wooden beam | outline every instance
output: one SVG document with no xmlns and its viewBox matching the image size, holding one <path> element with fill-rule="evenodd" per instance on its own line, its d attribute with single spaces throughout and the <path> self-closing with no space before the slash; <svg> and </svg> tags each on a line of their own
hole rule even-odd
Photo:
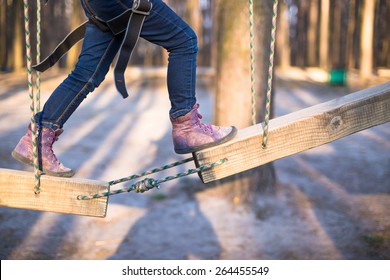
<svg viewBox="0 0 390 280">
<path fill-rule="evenodd" d="M 0 169 L 0 206 L 54 212 L 68 214 L 72 214 L 99 217 L 106 217 L 108 198 L 106 197 L 89 200 L 78 200 L 77 196 L 83 194 L 93 194 L 110 190 L 107 182 L 76 178 L 63 178 L 41 175 L 41 193 L 35 196 L 34 192 L 35 182 L 33 173 L 23 171 L 4 169 Z"/>
<path fill-rule="evenodd" d="M 263 129 L 261 124 L 256 125 L 240 130 L 235 138 L 224 144 L 194 153 L 195 162 L 197 166 L 218 161 L 227 157 L 227 162 L 210 170 L 203 171 L 199 173 L 201 180 L 206 183 L 232 175 L 264 164 L 291 155 L 316 147 L 368 128 L 385 123 L 390 121 L 390 82 L 363 90 L 283 116 L 270 120 L 269 138 L 266 150 L 262 148 Z"/>
</svg>

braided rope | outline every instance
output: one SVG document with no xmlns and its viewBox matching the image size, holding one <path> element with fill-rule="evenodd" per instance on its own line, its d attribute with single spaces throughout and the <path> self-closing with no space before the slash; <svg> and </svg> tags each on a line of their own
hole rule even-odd
<svg viewBox="0 0 390 280">
<path fill-rule="evenodd" d="M 267 92 L 266 97 L 266 101 L 265 116 L 264 125 L 263 140 L 262 147 L 265 148 L 267 147 L 268 138 L 269 122 L 271 111 L 270 106 L 271 108 L 271 98 L 272 86 L 274 59 L 274 53 L 276 37 L 277 14 L 277 12 L 278 0 L 274 0 L 273 6 L 272 23 L 271 39 L 270 48 L 269 66 L 268 73 Z"/>
<path fill-rule="evenodd" d="M 37 5 L 37 9 L 36 13 L 37 21 L 36 27 L 37 31 L 36 36 L 37 34 L 36 43 L 37 41 L 36 48 L 36 64 L 39 64 L 41 55 L 40 51 L 41 43 L 41 2 L 40 0 L 36 0 Z M 41 83 L 40 72 L 36 71 L 35 72 L 36 76 L 36 80 L 35 109 L 35 114 L 39 112 L 40 110 L 40 87 Z"/>
<path fill-rule="evenodd" d="M 76 198 L 79 200 L 88 200 L 98 198 L 105 197 L 132 191 L 139 193 L 142 193 L 154 188 L 159 188 L 160 184 L 171 180 L 186 176 L 206 170 L 225 163 L 228 159 L 223 159 L 219 161 L 201 166 L 195 169 L 189 169 L 185 172 L 176 174 L 175 176 L 168 176 L 162 179 L 157 180 L 152 178 L 145 178 L 145 179 L 135 183 L 128 187 L 116 190 L 93 194 L 91 195 L 80 195 Z M 188 159 L 163 166 L 163 167 L 150 170 L 145 172 L 109 182 L 109 185 L 120 183 L 144 176 L 150 174 L 154 173 L 176 166 L 193 160 L 193 158 L 188 158 Z"/>
<path fill-rule="evenodd" d="M 188 162 L 193 161 L 193 158 L 188 158 L 186 159 L 162 166 L 162 167 L 149 170 L 142 173 L 136 174 L 126 177 L 108 182 L 108 183 L 110 186 L 116 184 L 121 183 L 132 180 L 138 178 L 143 177 L 147 175 L 155 173 L 174 167 Z"/>
<path fill-rule="evenodd" d="M 38 149 L 37 139 L 39 134 L 38 132 L 37 125 L 34 118 L 35 112 L 35 105 L 33 88 L 32 75 L 31 47 L 30 40 L 29 17 L 29 7 L 28 0 L 24 0 L 24 10 L 25 32 L 26 55 L 27 61 L 28 87 L 30 101 L 31 119 L 30 118 L 31 124 L 32 135 L 33 155 L 33 162 L 34 170 L 35 186 L 34 190 L 35 194 L 39 194 L 41 189 L 40 186 L 40 179 L 41 173 L 39 168 Z"/>
<path fill-rule="evenodd" d="M 249 14 L 250 36 L 250 73 L 251 85 L 252 117 L 252 124 L 254 125 L 257 123 L 256 118 L 256 103 L 255 82 L 255 74 L 254 43 L 254 9 L 253 0 L 249 0 Z"/>
</svg>

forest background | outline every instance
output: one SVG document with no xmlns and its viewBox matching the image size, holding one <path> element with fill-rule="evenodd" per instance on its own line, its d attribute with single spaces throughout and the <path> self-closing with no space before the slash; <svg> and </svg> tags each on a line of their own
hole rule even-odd
<svg viewBox="0 0 390 280">
<path fill-rule="evenodd" d="M 0 257 L 4 259 L 390 259 L 390 157 L 390 124 L 384 124 L 317 148 L 246 171 L 204 186 L 197 177 L 168 183 L 157 192 L 149 192 L 141 196 L 115 196 L 111 198 L 107 218 L 99 219 L 0 207 Z M 273 104 L 272 112 L 276 118 L 379 83 L 390 81 L 390 0 L 279 0 Z M 108 180 L 139 172 L 177 160 L 178 156 L 173 153 L 168 113 L 169 107 L 165 82 L 167 55 L 166 51 L 140 39 L 131 60 L 127 78 L 132 95 L 124 101 L 116 92 L 111 75 L 107 75 L 105 83 L 94 92 L 94 98 L 87 98 L 66 125 L 66 131 L 54 148 L 66 165 L 77 170 L 76 177 Z M 249 32 L 249 0 L 164 0 L 190 24 L 197 34 L 199 43 L 197 96 L 205 120 L 224 125 L 235 125 L 240 129 L 251 125 L 250 79 Z M 11 158 L 11 151 L 25 131 L 29 119 L 24 32 L 23 0 L 0 0 L 0 167 L 31 171 L 30 167 L 18 163 Z M 41 57 L 46 57 L 70 31 L 86 20 L 78 0 L 51 0 L 42 10 Z M 257 122 L 263 122 L 273 0 L 254 0 L 255 8 L 256 87 L 258 106 Z M 44 100 L 66 76 L 76 63 L 81 44 L 77 44 L 51 71 L 43 75 L 42 91 Z M 30 27 L 32 39 L 32 53 L 36 54 L 36 0 L 30 0 Z M 336 86 L 331 83 L 332 73 L 348 73 L 348 80 Z"/>
<path fill-rule="evenodd" d="M 351 71 L 359 71 L 361 77 L 367 78 L 372 74 L 380 74 L 386 69 L 390 68 L 390 0 L 285 0 L 280 2 L 278 22 L 277 59 L 277 65 L 283 67 L 291 66 L 306 67 L 320 67 L 324 69 L 347 69 Z M 23 2 L 19 0 L 0 0 L 0 71 L 17 71 L 25 67 L 25 56 Z M 41 48 L 42 56 L 49 54 L 60 41 L 74 28 L 84 21 L 85 17 L 79 1 L 53 1 L 46 6 L 42 8 L 42 21 Z M 200 51 L 198 65 L 203 66 L 212 66 L 213 40 L 214 14 L 216 0 L 165 0 L 169 5 L 191 25 L 198 35 Z M 141 42 L 132 58 L 132 65 L 156 66 L 166 64 L 166 55 L 165 51 L 154 45 Z M 59 67 L 72 68 L 77 60 L 80 44 L 73 50 L 59 63 Z M 33 23 L 36 17 L 35 10 L 36 5 L 35 1 L 31 1 L 31 13 L 30 18 Z M 32 25 L 31 32 L 33 38 L 36 33 Z M 35 44 L 31 44 L 33 52 Z"/>
</svg>

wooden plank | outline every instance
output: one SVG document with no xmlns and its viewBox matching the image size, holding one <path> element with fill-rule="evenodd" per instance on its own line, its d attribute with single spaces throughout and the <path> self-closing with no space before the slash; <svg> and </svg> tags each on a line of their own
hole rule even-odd
<svg viewBox="0 0 390 280">
<path fill-rule="evenodd" d="M 264 164 L 291 155 L 316 147 L 368 128 L 385 123 L 390 121 L 390 82 L 360 91 L 286 115 L 270 120 L 269 138 L 266 150 L 262 148 L 263 129 L 261 123 L 238 131 L 237 136 L 229 142 L 194 153 L 195 162 L 197 166 L 218 161 L 227 157 L 227 162 L 210 170 L 202 171 L 199 175 L 203 182 L 206 183 L 232 175 Z"/>
<path fill-rule="evenodd" d="M 78 200 L 77 196 L 83 194 L 92 194 L 110 190 L 107 182 L 98 181 L 76 178 L 63 178 L 41 175 L 41 193 L 35 196 L 34 192 L 35 182 L 33 173 L 23 171 L 4 169 L 0 169 L 0 206 L 52 212 L 99 217 L 105 217 L 107 212 L 108 198 L 106 197 L 89 200 Z"/>
</svg>

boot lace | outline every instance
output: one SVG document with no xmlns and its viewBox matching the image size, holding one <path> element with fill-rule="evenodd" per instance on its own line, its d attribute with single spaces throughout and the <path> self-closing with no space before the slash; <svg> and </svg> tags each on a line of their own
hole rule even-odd
<svg viewBox="0 0 390 280">
<path fill-rule="evenodd" d="M 207 133 L 213 133 L 213 130 L 211 125 L 209 124 L 205 124 L 200 121 L 203 117 L 200 113 L 198 113 L 197 109 L 199 108 L 199 104 L 196 104 L 195 108 L 195 114 L 196 118 L 195 119 L 195 124 Z"/>
<path fill-rule="evenodd" d="M 55 131 L 50 133 L 48 138 L 48 142 L 45 143 L 46 149 L 46 154 L 49 161 L 58 166 L 61 166 L 61 163 L 56 156 L 53 150 L 53 143 L 57 141 L 59 136 L 62 134 L 63 130 L 62 129 L 58 129 Z"/>
</svg>

